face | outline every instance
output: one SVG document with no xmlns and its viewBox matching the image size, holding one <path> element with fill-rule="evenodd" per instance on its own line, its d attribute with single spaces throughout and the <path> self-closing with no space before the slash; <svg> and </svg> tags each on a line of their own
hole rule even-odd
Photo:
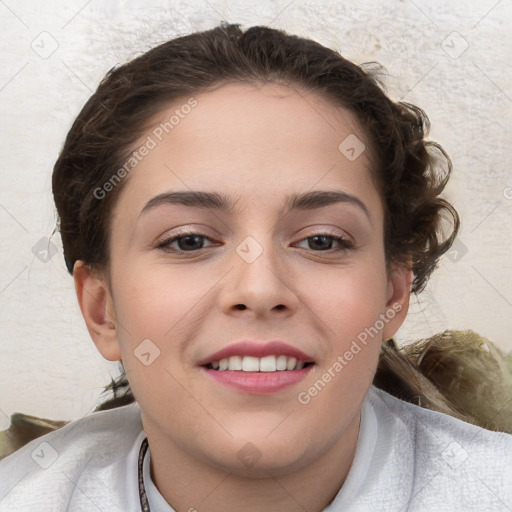
<svg viewBox="0 0 512 512">
<path fill-rule="evenodd" d="M 246 456 L 258 459 L 258 467 L 285 472 L 309 465 L 341 441 L 348 431 L 357 432 L 361 405 L 374 376 L 382 338 L 394 335 L 407 310 L 409 276 L 398 268 L 390 279 L 386 272 L 383 236 L 383 205 L 371 177 L 369 143 L 352 114 L 315 95 L 278 85 L 231 84 L 194 96 L 196 105 L 184 109 L 187 99 L 160 112 L 139 143 L 151 148 L 132 170 L 113 211 L 111 227 L 111 270 L 106 313 L 116 328 L 114 337 L 92 336 L 107 359 L 122 359 L 130 384 L 141 409 L 145 432 L 155 443 L 232 472 L 250 471 Z M 167 134 L 161 127 L 178 110 L 177 121 Z M 212 194 L 201 198 L 196 192 Z"/>
</svg>

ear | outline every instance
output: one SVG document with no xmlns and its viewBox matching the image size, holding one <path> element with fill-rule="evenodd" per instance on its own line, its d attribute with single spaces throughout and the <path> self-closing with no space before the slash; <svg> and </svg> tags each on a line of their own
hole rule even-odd
<svg viewBox="0 0 512 512">
<path fill-rule="evenodd" d="M 116 323 L 113 302 L 108 285 L 103 278 L 97 274 L 92 272 L 80 259 L 74 264 L 73 274 L 75 285 L 75 289 L 82 314 L 84 318 L 88 331 L 98 350 L 107 360 L 116 361 L 121 359 L 121 353 L 116 331 Z"/>
<path fill-rule="evenodd" d="M 413 274 L 409 266 L 403 265 L 392 267 L 392 271 L 388 283 L 386 309 L 385 314 L 388 321 L 386 322 L 382 332 L 384 341 L 393 337 L 403 323 L 407 315 L 409 304 L 411 286 L 413 279 Z"/>
</svg>

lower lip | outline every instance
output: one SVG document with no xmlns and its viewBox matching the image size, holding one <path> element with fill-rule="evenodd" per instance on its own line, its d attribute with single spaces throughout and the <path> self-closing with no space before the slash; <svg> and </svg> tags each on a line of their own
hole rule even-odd
<svg viewBox="0 0 512 512">
<path fill-rule="evenodd" d="M 271 372 L 254 372 L 234 371 L 226 370 L 222 371 L 210 369 L 204 367 L 200 368 L 211 378 L 219 383 L 245 393 L 256 394 L 271 394 L 288 388 L 303 380 L 309 373 L 314 365 L 310 365 L 300 370 L 287 370 Z"/>
</svg>

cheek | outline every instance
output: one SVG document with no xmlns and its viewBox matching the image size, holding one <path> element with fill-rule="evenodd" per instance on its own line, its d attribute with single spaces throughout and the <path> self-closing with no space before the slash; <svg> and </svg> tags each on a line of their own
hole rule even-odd
<svg viewBox="0 0 512 512">
<path fill-rule="evenodd" d="M 186 323 L 188 318 L 194 307 L 208 292 L 212 278 L 206 279 L 201 279 L 185 271 L 167 269 L 155 272 L 147 271 L 143 274 L 139 273 L 136 279 L 128 277 L 119 282 L 118 291 L 116 298 L 116 316 L 124 323 L 132 341 L 142 337 L 161 339 L 174 333 L 174 330 L 179 329 L 181 324 Z"/>
<path fill-rule="evenodd" d="M 371 265 L 363 265 L 340 271 L 334 279 L 317 280 L 317 284 L 322 283 L 322 287 L 310 288 L 316 291 L 308 296 L 316 305 L 315 313 L 321 318 L 325 331 L 328 347 L 312 381 L 314 385 L 304 390 L 299 400 L 305 409 L 320 417 L 345 417 L 356 411 L 373 379 L 379 356 L 382 337 L 379 320 L 385 306 L 386 280 L 383 266 L 376 261 Z M 324 435 L 333 434 L 326 425 Z"/>
<path fill-rule="evenodd" d="M 188 371 L 190 363 L 190 356 L 187 350 L 192 340 L 198 336 L 205 318 L 211 308 L 208 302 L 208 296 L 218 279 L 218 273 L 212 275 L 212 271 L 195 273 L 182 269 L 148 265 L 143 272 L 127 271 L 118 277 L 115 300 L 116 316 L 122 326 L 119 331 L 119 339 L 124 367 L 135 395 L 143 403 L 151 403 L 154 399 L 153 389 L 167 389 L 166 397 L 172 396 L 172 402 L 179 401 L 182 391 L 177 382 L 184 384 L 194 379 L 194 374 Z"/>
<path fill-rule="evenodd" d="M 315 377 L 315 381 L 322 380 L 315 389 L 306 390 L 305 401 L 315 398 L 312 409 L 316 408 L 319 414 L 332 414 L 333 410 L 341 414 L 362 399 L 373 378 L 378 361 L 382 337 L 382 323 L 379 319 L 385 308 L 387 283 L 383 264 L 373 260 L 372 264 L 362 265 L 338 272 L 337 276 L 322 281 L 323 287 L 315 289 L 316 309 L 323 325 L 328 327 L 325 330 L 327 346 L 322 363 Z"/>
<path fill-rule="evenodd" d="M 186 409 L 189 398 L 183 390 L 182 385 L 188 386 L 187 379 L 191 376 L 183 374 L 183 349 L 185 342 L 190 339 L 191 317 L 194 307 L 208 290 L 208 282 L 204 283 L 204 290 L 184 272 L 174 272 L 149 267 L 143 272 L 126 271 L 118 277 L 115 300 L 116 316 L 122 326 L 119 330 L 119 337 L 123 365 L 134 395 L 139 403 L 144 403 L 149 411 L 157 411 L 163 415 L 165 410 Z"/>
<path fill-rule="evenodd" d="M 306 286 L 308 301 L 315 306 L 315 310 L 332 330 L 331 335 L 338 339 L 346 340 L 355 336 L 362 330 L 374 324 L 385 307 L 386 301 L 387 281 L 383 264 L 378 261 L 369 261 L 368 264 L 358 264 L 319 276 L 314 276 Z"/>
</svg>

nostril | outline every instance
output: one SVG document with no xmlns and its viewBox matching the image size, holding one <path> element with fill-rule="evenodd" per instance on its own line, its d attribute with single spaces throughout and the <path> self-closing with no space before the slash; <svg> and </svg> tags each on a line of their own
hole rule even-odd
<svg viewBox="0 0 512 512">
<path fill-rule="evenodd" d="M 246 306 L 242 304 L 237 304 L 236 307 L 237 309 L 242 310 L 246 309 Z"/>
</svg>

